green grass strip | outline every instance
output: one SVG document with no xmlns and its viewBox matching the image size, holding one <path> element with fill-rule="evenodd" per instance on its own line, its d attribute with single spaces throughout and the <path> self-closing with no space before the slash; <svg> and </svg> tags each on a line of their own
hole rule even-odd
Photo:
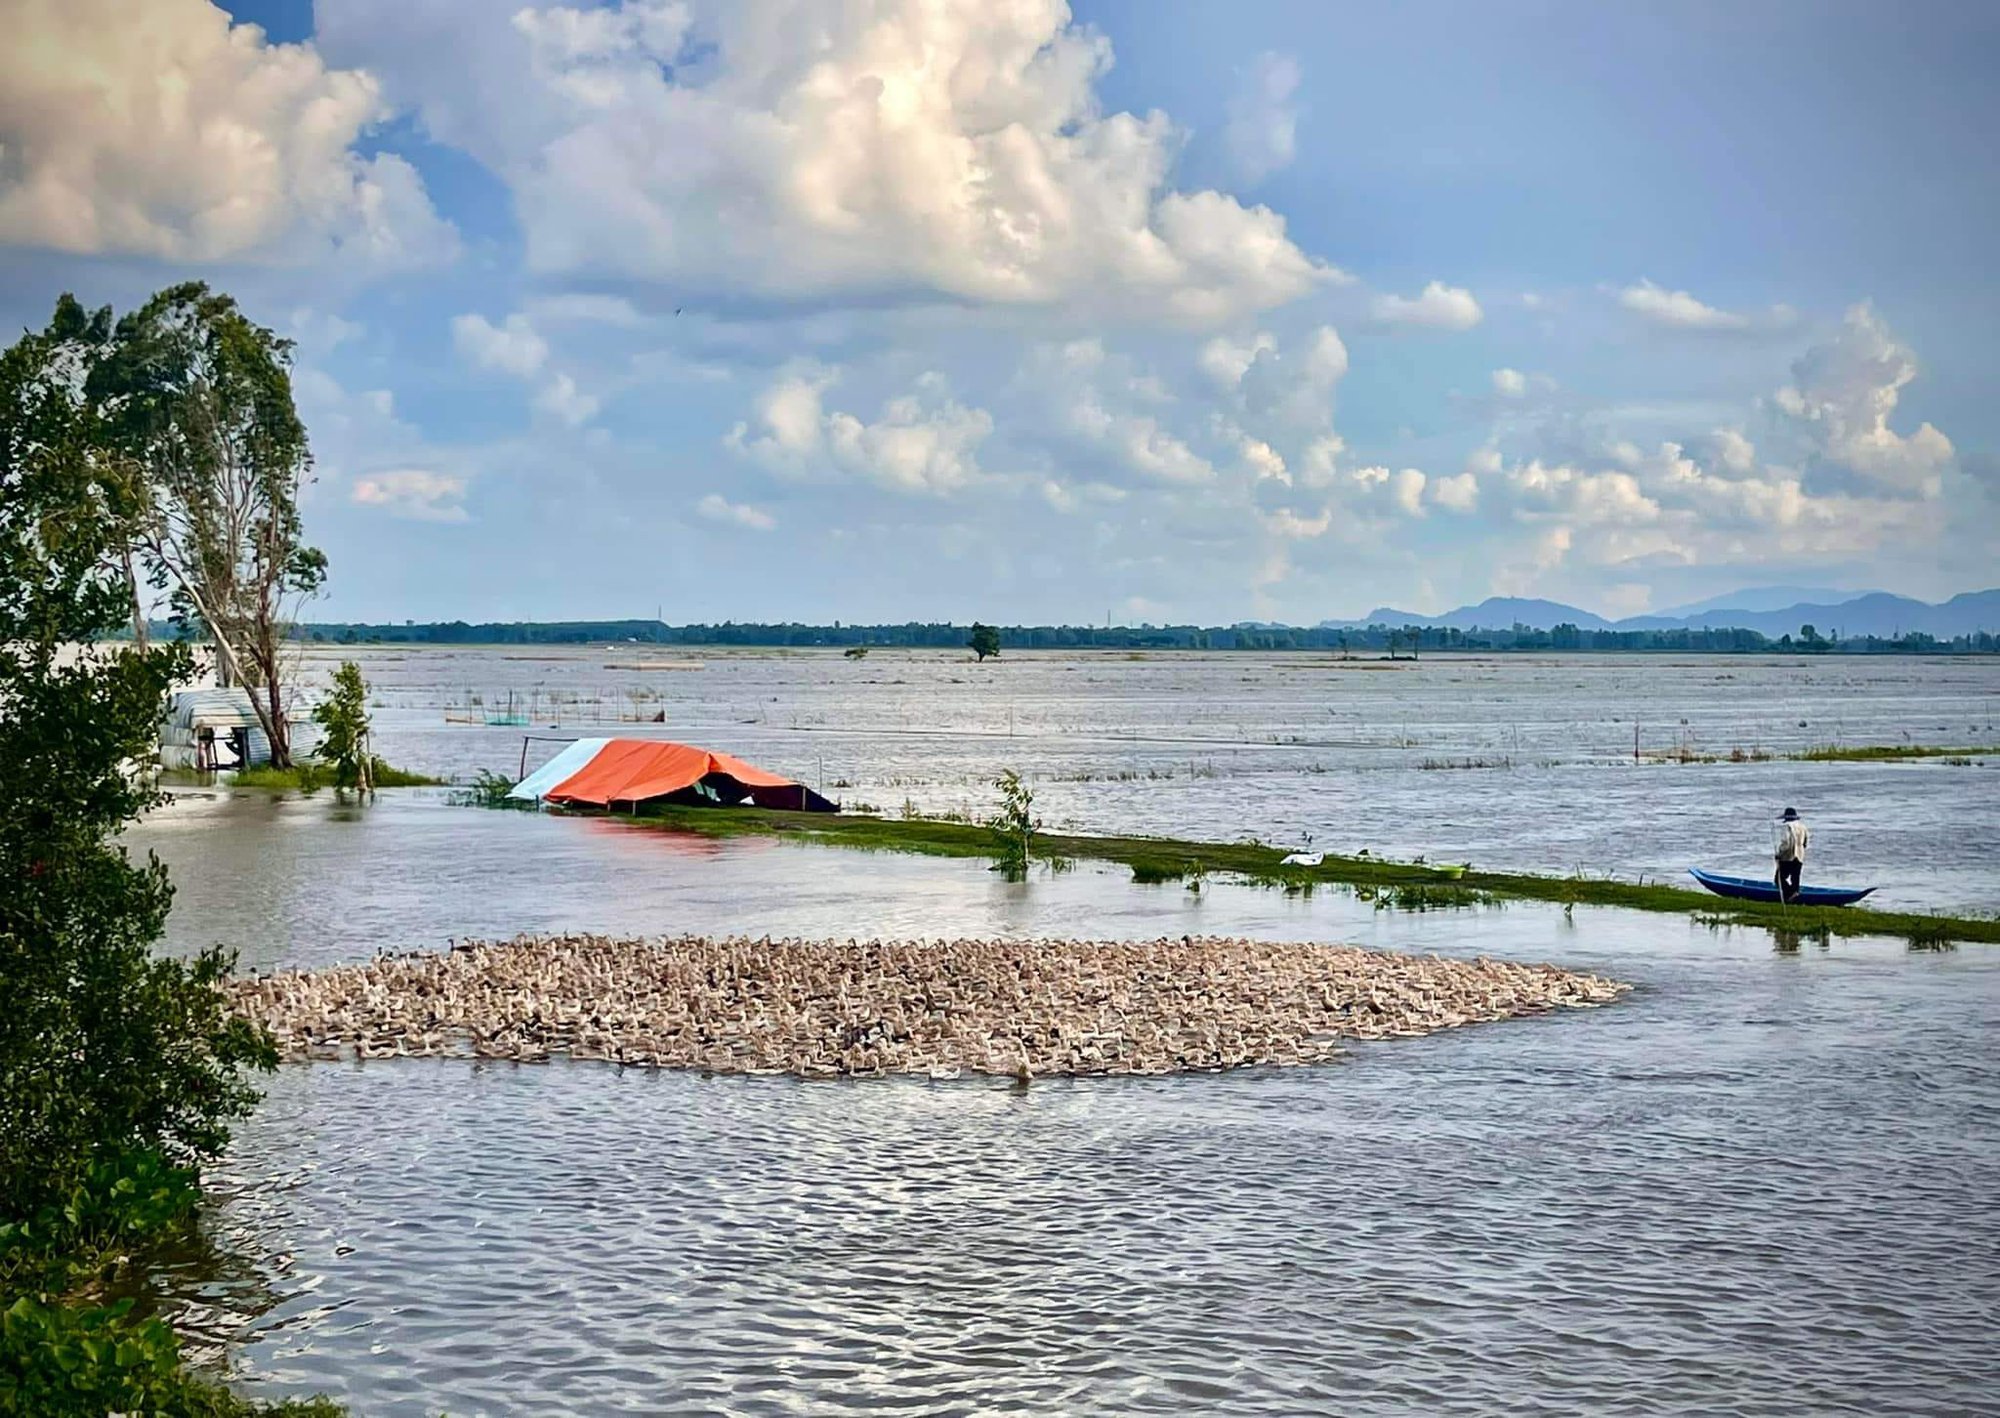
<svg viewBox="0 0 2000 1418">
<path fill-rule="evenodd" d="M 1703 891 L 1652 883 L 1469 870 L 1454 878 L 1433 867 L 1362 857 L 1328 857 L 1317 867 L 1281 866 L 1284 850 L 1256 843 L 1213 843 L 1146 837 L 1043 834 L 1034 837 L 1034 854 L 1040 859 L 1105 861 L 1128 866 L 1139 882 L 1167 882 L 1225 873 L 1287 888 L 1319 883 L 1398 889 L 1469 903 L 1482 897 L 1612 907 L 1697 916 L 1710 923 L 1756 925 L 1804 937 L 1883 936 L 1930 948 L 1950 942 L 2000 943 L 2000 919 L 1877 911 L 1859 907 L 1803 907 L 1728 900 Z M 712 837 L 763 836 L 856 848 L 964 858 L 996 858 L 1001 850 L 995 833 L 985 826 L 932 820 L 754 810 L 668 807 L 648 811 L 641 821 Z"/>
<path fill-rule="evenodd" d="M 1790 757 L 1802 761 L 1861 762 L 1910 760 L 1936 758 L 1969 759 L 2000 756 L 2000 747 L 1955 747 L 1920 745 L 1875 745 L 1846 747 L 1826 745 L 1809 748 Z"/>
</svg>

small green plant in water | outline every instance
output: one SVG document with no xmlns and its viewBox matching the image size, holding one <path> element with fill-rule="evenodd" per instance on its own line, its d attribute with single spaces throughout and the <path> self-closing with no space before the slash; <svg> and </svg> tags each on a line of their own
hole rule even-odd
<svg viewBox="0 0 2000 1418">
<path fill-rule="evenodd" d="M 322 740 L 315 756 L 330 769 L 333 785 L 337 790 L 352 790 L 365 794 L 373 792 L 375 760 L 369 752 L 370 721 L 367 709 L 367 689 L 357 663 L 344 660 L 334 674 L 332 691 L 312 710 L 312 718 L 322 729 Z"/>
<path fill-rule="evenodd" d="M 500 808 L 533 806 L 525 801 L 509 797 L 517 782 L 502 774 L 480 769 L 471 782 L 457 789 L 453 800 L 466 805 Z"/>
<path fill-rule="evenodd" d="M 987 824 L 1000 840 L 1000 855 L 994 867 L 1011 882 L 1026 878 L 1034 836 L 1042 824 L 1032 811 L 1033 793 L 1015 769 L 1007 769 L 994 781 L 1000 795 L 1000 807 Z"/>
</svg>

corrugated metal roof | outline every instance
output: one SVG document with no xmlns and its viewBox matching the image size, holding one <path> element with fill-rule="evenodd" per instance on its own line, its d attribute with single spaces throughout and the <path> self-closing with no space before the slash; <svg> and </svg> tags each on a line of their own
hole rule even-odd
<svg viewBox="0 0 2000 1418">
<path fill-rule="evenodd" d="M 259 722 L 247 689 L 239 687 L 230 689 L 207 689 L 179 691 L 171 699 L 168 715 L 168 721 L 184 728 L 258 728 Z"/>
</svg>

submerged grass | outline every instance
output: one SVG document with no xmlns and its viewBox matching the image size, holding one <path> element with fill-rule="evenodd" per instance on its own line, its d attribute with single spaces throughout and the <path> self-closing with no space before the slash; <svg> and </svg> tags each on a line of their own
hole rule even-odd
<svg viewBox="0 0 2000 1418">
<path fill-rule="evenodd" d="M 309 793 L 331 784 L 331 771 L 324 765 L 307 760 L 284 770 L 263 764 L 233 771 L 227 775 L 231 787 Z M 444 780 L 395 767 L 379 757 L 372 764 L 373 786 L 377 788 L 440 786 Z"/>
<path fill-rule="evenodd" d="M 1791 756 L 1802 761 L 1853 762 L 1892 761 L 1941 758 L 1965 765 L 1975 758 L 2000 756 L 2000 746 L 1976 747 L 1956 747 L 1906 744 L 1850 746 L 1824 745 L 1813 747 Z"/>
<path fill-rule="evenodd" d="M 1131 836 L 1087 836 L 1040 833 L 1035 838 L 1036 856 L 1111 862 L 1130 867 L 1135 882 L 1157 884 L 1224 873 L 1296 890 L 1329 883 L 1396 891 L 1386 900 L 1397 910 L 1509 900 L 1549 901 L 1565 906 L 1592 905 L 1689 915 L 1804 934 L 1869 935 L 1920 941 L 2000 942 L 2000 919 L 1727 901 L 1706 892 L 1668 885 L 1581 876 L 1562 877 L 1470 870 L 1450 879 L 1433 867 L 1368 858 L 1327 855 L 1318 867 L 1280 866 L 1284 850 L 1254 842 L 1220 843 Z M 965 858 L 997 858 L 1002 850 L 997 836 L 985 826 L 921 819 L 894 819 L 737 808 L 726 809 L 666 807 L 647 812 L 645 821 L 714 837 L 769 836 L 857 848 Z"/>
</svg>

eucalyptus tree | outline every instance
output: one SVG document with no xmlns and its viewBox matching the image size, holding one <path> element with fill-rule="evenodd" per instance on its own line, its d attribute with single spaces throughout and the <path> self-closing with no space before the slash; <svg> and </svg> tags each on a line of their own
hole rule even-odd
<svg viewBox="0 0 2000 1418">
<path fill-rule="evenodd" d="M 248 688 L 277 767 L 292 764 L 285 688 L 288 634 L 301 601 L 323 585 L 326 558 L 303 540 L 298 499 L 313 470 L 308 440 L 294 403 L 290 374 L 292 343 L 245 317 L 232 298 L 192 281 L 162 291 L 111 328 L 89 375 L 88 389 L 129 472 L 138 514 L 131 520 L 133 539 L 155 589 L 167 591 L 177 612 L 206 629 L 214 647 L 219 682 Z"/>
<path fill-rule="evenodd" d="M 115 836 L 158 797 L 131 766 L 152 757 L 166 690 L 188 668 L 185 646 L 117 647 L 96 643 L 125 619 L 127 594 L 120 560 L 137 504 L 82 385 L 104 335 L 103 323 L 65 297 L 49 326 L 0 353 L 0 801 L 0 980 L 7 982 L 0 1034 L 0 1231 L 71 1195 L 97 1166 L 143 1152 L 177 1168 L 214 1156 L 254 1096 L 239 1070 L 273 1062 L 262 1032 L 228 1016 L 216 985 L 229 972 L 230 956 L 213 949 L 186 963 L 151 956 L 172 895 L 162 866 L 130 862 Z"/>
</svg>

